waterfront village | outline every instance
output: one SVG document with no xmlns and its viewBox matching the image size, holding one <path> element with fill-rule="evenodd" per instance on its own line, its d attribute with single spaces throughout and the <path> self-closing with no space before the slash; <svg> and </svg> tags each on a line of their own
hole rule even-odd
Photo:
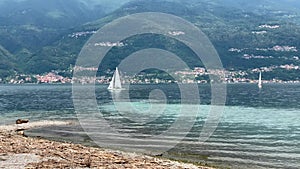
<svg viewBox="0 0 300 169">
<path fill-rule="evenodd" d="M 288 64 L 286 65 L 282 65 L 256 68 L 251 70 L 208 70 L 202 67 L 197 67 L 192 70 L 183 70 L 175 71 L 168 75 L 155 73 L 143 73 L 133 76 L 129 76 L 121 70 L 122 80 L 124 83 L 137 84 L 151 84 L 174 83 L 213 83 L 214 81 L 209 79 L 215 75 L 221 77 L 217 82 L 228 83 L 258 83 L 258 76 L 259 72 L 262 72 L 263 79 L 263 83 L 300 83 L 298 72 L 300 72 L 300 67 L 292 64 Z M 0 83 L 11 84 L 15 84 L 34 83 L 39 84 L 43 83 L 48 84 L 70 84 L 74 83 L 89 84 L 108 84 L 111 80 L 114 70 L 107 70 L 104 76 L 91 77 L 83 76 L 79 78 L 72 77 L 73 71 L 80 72 L 80 71 L 87 72 L 85 71 L 97 72 L 99 68 L 74 67 L 70 66 L 69 70 L 57 70 L 47 73 L 36 75 L 30 74 L 32 75 L 20 74 L 16 73 L 12 76 L 4 78 L 0 78 Z M 242 58 L 247 60 L 254 59 L 273 59 L 273 56 L 264 56 L 251 54 L 247 54 L 249 49 L 247 48 L 242 49 L 236 48 L 231 48 L 227 51 L 238 54 L 242 54 Z M 260 52 L 299 52 L 295 46 L 284 46 L 276 45 L 269 48 L 256 48 L 255 51 Z M 252 34 L 264 34 L 269 33 L 266 30 L 275 29 L 280 28 L 280 25 L 273 25 L 263 24 L 258 27 L 258 31 L 253 31 Z M 77 32 L 69 35 L 69 37 L 77 39 L 83 36 L 91 35 L 96 33 L 96 31 L 87 31 L 85 32 Z M 95 44 L 95 46 L 122 46 L 125 44 L 119 43 L 104 42 Z M 273 77 L 269 74 L 274 75 L 274 72 L 279 72 L 283 75 L 287 75 L 294 74 L 286 79 L 280 77 L 280 75 Z M 177 36 L 185 32 L 170 32 L 171 35 Z M 293 56 L 292 60 L 299 62 L 299 56 Z M 261 32 L 261 28 L 266 29 Z M 286 60 L 290 58 L 282 58 Z"/>
<path fill-rule="evenodd" d="M 240 71 L 218 70 L 207 70 L 202 67 L 197 67 L 192 70 L 186 70 L 176 71 L 169 75 L 163 75 L 143 73 L 133 76 L 127 76 L 126 73 L 121 70 L 122 78 L 123 83 L 136 84 L 153 84 L 176 83 L 209 83 L 214 82 L 209 80 L 211 76 L 216 75 L 221 77 L 218 82 L 229 83 L 258 83 L 258 76 L 259 72 L 265 73 L 280 69 L 285 71 L 298 70 L 300 71 L 300 67 L 293 65 L 281 65 L 279 66 L 275 66 L 258 68 L 247 71 Z M 91 77 L 84 76 L 79 78 L 73 77 L 64 77 L 63 74 L 66 74 L 66 71 L 54 71 L 40 75 L 35 75 L 17 74 L 17 72 L 15 76 L 8 77 L 4 79 L 0 79 L 0 83 L 11 84 L 22 84 L 26 83 L 37 84 L 70 84 L 74 83 L 89 84 L 97 83 L 95 84 L 108 84 L 111 80 L 114 70 L 107 70 L 107 76 Z M 285 81 L 278 79 L 274 78 L 269 80 L 263 79 L 263 83 L 300 83 L 300 79 L 294 80 Z M 92 71 L 96 72 L 97 68 L 74 67 L 67 73 L 72 76 L 72 73 L 74 70 L 79 71 Z M 250 73 L 253 76 L 249 76 Z"/>
</svg>

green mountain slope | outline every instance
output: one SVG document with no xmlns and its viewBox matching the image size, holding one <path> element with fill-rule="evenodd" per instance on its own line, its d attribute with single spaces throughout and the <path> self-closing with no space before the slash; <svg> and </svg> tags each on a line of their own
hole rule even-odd
<svg viewBox="0 0 300 169">
<path fill-rule="evenodd" d="M 35 52 L 43 47 L 51 44 L 56 41 L 58 41 L 65 32 L 69 29 L 83 24 L 84 23 L 100 18 L 106 14 L 107 9 L 106 9 L 98 4 L 90 4 L 87 0 L 85 4 L 80 0 L 25 0 L 21 1 L 15 0 L 2 0 L 0 6 L 0 45 L 4 46 L 9 51 L 14 54 L 15 54 L 24 48 L 29 50 Z"/>
<path fill-rule="evenodd" d="M 15 63 L 16 61 L 13 55 L 9 53 L 6 49 L 1 46 L 0 47 L 0 61 L 1 59 L 0 66 L 0 78 L 3 78 L 8 76 L 13 73 L 16 69 L 16 65 Z"/>
<path fill-rule="evenodd" d="M 62 5 L 64 7 L 51 7 L 51 2 L 48 9 L 44 10 L 50 12 L 54 9 L 67 14 L 59 16 L 58 13 L 52 13 L 52 18 L 58 22 L 52 20 L 40 22 L 35 18 L 26 18 L 17 26 L 17 30 L 13 25 L 11 30 L 4 26 L 0 27 L 0 43 L 7 49 L 17 57 L 17 67 L 22 71 L 28 73 L 39 73 L 48 72 L 52 70 L 64 70 L 75 64 L 76 59 L 81 49 L 90 36 L 105 24 L 119 17 L 135 13 L 144 12 L 163 12 L 183 17 L 198 26 L 210 39 L 215 46 L 220 56 L 225 68 L 232 70 L 240 69 L 245 70 L 266 66 L 267 67 L 276 65 L 289 64 L 300 65 L 299 60 L 295 59 L 299 56 L 300 44 L 300 29 L 299 25 L 300 17 L 296 9 L 300 9 L 299 3 L 295 1 L 283 0 L 274 1 L 268 0 L 255 0 L 255 2 L 251 2 L 244 0 L 193 0 L 189 1 L 177 0 L 169 1 L 157 0 L 145 0 L 131 1 L 120 8 L 109 14 L 104 16 L 107 9 L 104 8 L 101 15 L 101 4 L 95 3 L 85 3 L 90 1 L 79 0 L 70 7 Z M 161 37 L 146 35 L 125 40 L 130 44 L 134 44 L 126 49 L 121 48 L 117 49 L 113 49 L 109 55 L 113 56 L 117 56 L 104 61 L 108 65 L 102 69 L 113 69 L 122 58 L 134 51 L 149 47 L 159 47 L 173 52 L 181 56 L 181 58 L 194 66 L 201 66 L 201 62 L 196 62 L 193 53 L 179 43 Z M 100 10 L 100 15 L 87 14 L 90 10 L 95 11 Z M 70 3 L 72 2 L 55 0 L 61 3 Z M 88 23 L 81 25 L 81 23 L 88 21 Z M 12 20 L 18 20 L 18 14 L 17 17 Z M 101 19 L 94 20 L 96 17 Z M 59 22 L 60 24 L 51 25 Z M 83 7 L 77 4 L 83 4 Z M 60 20 L 60 17 L 65 18 Z M 124 0 L 123 3 L 128 1 Z"/>
<path fill-rule="evenodd" d="M 228 69 L 248 69 L 266 66 L 285 64 L 299 64 L 298 61 L 293 60 L 293 57 L 299 55 L 298 51 L 289 52 L 285 51 L 278 52 L 271 49 L 275 46 L 293 46 L 300 50 L 300 35 L 299 26 L 290 20 L 287 20 L 273 13 L 276 8 L 276 5 L 272 11 L 267 8 L 259 13 L 258 11 L 253 12 L 247 11 L 236 5 L 235 7 L 207 1 L 186 4 L 181 2 L 159 1 L 138 1 L 131 2 L 102 19 L 84 25 L 72 30 L 53 46 L 45 47 L 29 60 L 30 65 L 38 65 L 35 67 L 39 67 L 44 64 L 43 69 L 36 69 L 34 73 L 39 73 L 45 71 L 49 71 L 52 69 L 63 69 L 68 68 L 70 64 L 74 64 L 77 56 L 81 48 L 91 35 L 87 33 L 86 35 L 75 38 L 70 36 L 72 33 L 88 31 L 89 32 L 97 30 L 106 23 L 118 17 L 140 12 L 161 12 L 173 14 L 184 18 L 192 22 L 204 31 L 213 43 L 219 53 L 224 65 Z M 179 49 L 173 52 L 182 53 L 183 60 L 190 60 L 192 53 L 187 53 L 183 54 L 184 49 Z M 145 47 L 149 47 L 149 37 L 142 39 L 138 39 L 139 43 L 144 43 Z M 280 28 L 273 29 L 261 27 L 264 25 L 278 25 Z M 107 64 L 113 68 L 118 61 L 123 57 L 108 61 L 115 64 Z M 253 55 L 254 59 L 244 59 L 248 55 Z M 240 52 L 230 51 L 231 48 L 241 50 Z M 256 56 L 265 56 L 266 58 L 255 59 Z M 166 45 L 164 49 L 171 49 L 170 45 Z M 269 49 L 267 50 L 257 50 L 259 49 Z M 266 56 L 272 56 L 271 59 Z"/>
</svg>

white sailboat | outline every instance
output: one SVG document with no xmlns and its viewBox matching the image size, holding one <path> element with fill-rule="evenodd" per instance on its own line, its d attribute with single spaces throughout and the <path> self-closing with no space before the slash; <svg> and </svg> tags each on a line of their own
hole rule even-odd
<svg viewBox="0 0 300 169">
<path fill-rule="evenodd" d="M 262 73 L 260 71 L 259 76 L 258 86 L 261 90 L 262 86 Z"/>
<path fill-rule="evenodd" d="M 118 68 L 116 68 L 116 69 L 113 76 L 109 86 L 108 89 L 109 90 L 120 90 L 124 89 L 122 87 L 120 76 L 120 74 Z"/>
</svg>

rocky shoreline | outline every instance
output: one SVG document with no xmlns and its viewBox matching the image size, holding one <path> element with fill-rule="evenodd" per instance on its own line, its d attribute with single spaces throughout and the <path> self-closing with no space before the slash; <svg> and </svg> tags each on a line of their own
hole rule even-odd
<svg viewBox="0 0 300 169">
<path fill-rule="evenodd" d="M 190 168 L 211 169 L 208 167 L 197 166 L 192 164 L 182 163 L 174 161 L 132 153 L 127 153 L 123 152 L 84 146 L 79 144 L 74 144 L 47 140 L 42 138 L 37 138 L 25 137 L 12 131 L 21 126 L 15 125 L 8 126 L 0 126 L 0 168 L 18 169 L 29 168 L 27 169 L 36 168 L 175 168 L 181 169 L 186 168 Z M 36 123 L 30 123 L 23 125 L 27 128 L 33 128 L 38 126 L 57 125 L 66 125 L 70 122 L 38 122 Z"/>
</svg>

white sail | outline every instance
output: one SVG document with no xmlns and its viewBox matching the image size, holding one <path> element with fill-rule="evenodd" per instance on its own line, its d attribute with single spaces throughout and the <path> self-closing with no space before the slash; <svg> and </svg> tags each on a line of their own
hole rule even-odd
<svg viewBox="0 0 300 169">
<path fill-rule="evenodd" d="M 118 69 L 117 67 L 116 70 L 117 71 L 115 71 L 109 86 L 108 89 L 111 90 L 115 90 L 122 89 L 121 81 L 120 76 Z"/>
<path fill-rule="evenodd" d="M 259 76 L 258 87 L 261 88 L 262 88 L 262 73 L 260 72 Z"/>
<path fill-rule="evenodd" d="M 119 68 L 116 68 L 115 75 L 115 84 L 114 88 L 119 89 L 121 89 L 122 88 L 120 76 L 118 69 Z"/>
</svg>

